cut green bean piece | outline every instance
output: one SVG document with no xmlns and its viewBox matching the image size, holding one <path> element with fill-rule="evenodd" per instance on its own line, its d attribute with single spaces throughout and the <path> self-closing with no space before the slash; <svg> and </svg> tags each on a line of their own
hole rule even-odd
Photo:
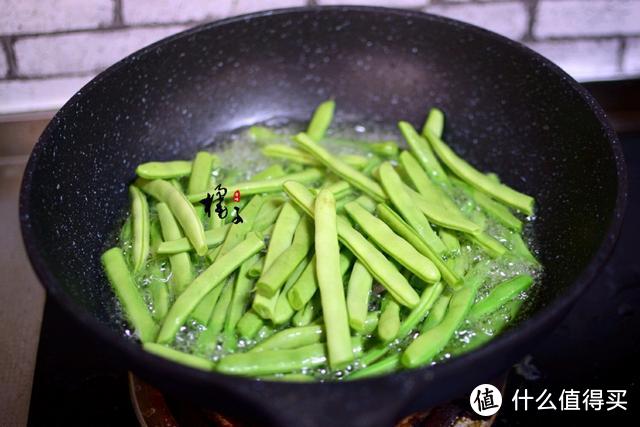
<svg viewBox="0 0 640 427">
<path fill-rule="evenodd" d="M 469 286 L 465 286 L 452 295 L 446 314 L 440 323 L 419 336 L 405 349 L 401 357 L 401 361 L 402 365 L 408 368 L 415 368 L 429 362 L 442 350 L 466 316 L 473 303 L 476 294 L 476 290 Z"/>
<path fill-rule="evenodd" d="M 347 309 L 351 328 L 360 333 L 364 332 L 366 322 L 368 313 L 369 297 L 373 282 L 373 278 L 364 265 L 358 261 L 355 261 L 348 283 L 347 300 Z"/>
<path fill-rule="evenodd" d="M 275 259 L 271 265 L 267 267 L 259 279 L 256 286 L 257 293 L 268 298 L 273 296 L 285 283 L 287 279 L 304 259 L 313 244 L 313 222 L 306 216 L 301 218 L 297 226 L 291 246 L 286 249 Z"/>
<path fill-rule="evenodd" d="M 170 239 L 165 236 L 165 241 L 158 246 L 157 253 L 164 255 L 169 255 L 192 251 L 193 249 L 190 242 L 186 237 L 182 237 L 174 239 Z M 214 248 L 223 242 L 227 233 L 231 227 L 231 224 L 224 224 L 219 227 L 205 231 L 205 242 L 208 248 Z"/>
<path fill-rule="evenodd" d="M 309 168 L 301 172 L 286 175 L 276 178 L 266 180 L 242 182 L 228 185 L 229 190 L 224 198 L 231 199 L 235 191 L 239 191 L 242 196 L 264 193 L 282 192 L 282 186 L 285 181 L 295 181 L 306 184 L 316 181 L 322 178 L 323 174 L 319 169 L 313 168 Z M 214 194 L 216 189 L 210 189 L 208 191 L 196 194 L 191 194 L 187 196 L 189 201 L 196 203 L 207 197 L 207 193 Z"/>
<path fill-rule="evenodd" d="M 327 340 L 329 363 L 332 369 L 340 369 L 350 363 L 353 359 L 346 303 L 340 268 L 340 251 L 337 230 L 337 220 L 335 208 L 335 200 L 332 193 L 327 190 L 321 190 L 315 201 L 315 231 L 316 271 L 321 299 L 322 309 Z"/>
<path fill-rule="evenodd" d="M 259 144 L 264 144 L 284 139 L 287 136 L 278 134 L 271 129 L 267 127 L 258 125 L 255 125 L 250 127 L 247 131 L 247 133 L 250 139 Z"/>
<path fill-rule="evenodd" d="M 235 338 L 235 331 L 238 323 L 245 312 L 249 303 L 251 291 L 254 283 L 254 280 L 248 276 L 248 270 L 257 262 L 263 258 L 257 253 L 242 264 L 235 279 L 235 284 L 224 327 L 224 338 L 225 348 L 232 350 L 235 349 L 237 342 Z"/>
<path fill-rule="evenodd" d="M 427 137 L 431 145 L 440 158 L 447 166 L 453 172 L 464 181 L 473 187 L 485 192 L 498 200 L 523 212 L 528 215 L 533 214 L 534 200 L 532 197 L 517 191 L 503 184 L 497 183 L 484 174 L 480 172 L 459 156 L 439 138 L 432 134 L 427 133 Z"/>
<path fill-rule="evenodd" d="M 381 249 L 422 280 L 428 283 L 433 283 L 439 280 L 441 276 L 439 271 L 433 263 L 433 262 L 416 250 L 412 245 L 392 231 L 387 224 L 370 213 L 359 204 L 355 202 L 351 202 L 345 206 L 346 210 L 349 215 L 358 225 L 377 245 Z"/>
<path fill-rule="evenodd" d="M 315 158 L 304 151 L 289 145 L 281 144 L 270 144 L 265 146 L 261 150 L 261 152 L 264 156 L 276 158 L 280 158 L 300 164 L 317 166 L 319 163 Z"/>
<path fill-rule="evenodd" d="M 244 207 L 241 212 L 244 222 L 240 224 L 232 224 L 226 235 L 219 252 L 217 256 L 220 257 L 224 255 L 234 248 L 238 244 L 243 241 L 249 232 L 252 231 L 255 219 L 263 204 L 264 200 L 263 196 L 254 196 Z"/>
<path fill-rule="evenodd" d="M 205 295 L 217 286 L 247 259 L 264 248 L 264 241 L 255 233 L 250 233 L 245 240 L 224 255 L 220 257 L 191 283 L 177 299 L 169 311 L 159 333 L 157 343 L 169 343 L 174 339 L 175 335 L 190 313 Z"/>
<path fill-rule="evenodd" d="M 204 256 L 208 249 L 205 239 L 204 230 L 203 226 L 192 204 L 188 202 L 184 195 L 172 185 L 168 181 L 160 180 L 147 181 L 143 180 L 138 180 L 136 184 L 144 191 L 158 200 L 167 204 L 196 252 L 200 256 Z"/>
<path fill-rule="evenodd" d="M 287 293 L 288 299 L 292 307 L 296 310 L 301 310 L 312 298 L 315 295 L 318 288 L 317 280 L 315 254 L 298 279 Z M 344 275 L 350 264 L 350 259 L 346 254 L 342 253 L 340 255 L 340 269 L 341 275 Z"/>
<path fill-rule="evenodd" d="M 271 226 L 273 226 L 285 202 L 281 196 L 272 196 L 274 195 L 265 197 L 263 204 L 258 213 L 253 221 L 253 225 L 252 230 L 255 231 L 264 232 Z"/>
<path fill-rule="evenodd" d="M 425 216 L 416 207 L 412 198 L 406 191 L 406 187 L 393 167 L 389 162 L 384 162 L 379 169 L 381 184 L 389 196 L 393 204 L 402 216 L 407 222 L 416 232 L 427 246 L 428 245 L 438 256 L 447 250 L 431 227 Z"/>
<path fill-rule="evenodd" d="M 154 218 L 154 219 L 150 221 L 149 228 L 149 247 L 150 253 L 152 257 L 156 257 L 158 255 L 158 251 L 159 247 L 163 240 L 160 222 Z"/>
<path fill-rule="evenodd" d="M 473 196 L 476 203 L 501 224 L 509 228 L 518 232 L 522 232 L 523 225 L 522 221 L 515 216 L 507 207 L 493 200 L 482 192 L 480 191 L 473 190 Z"/>
<path fill-rule="evenodd" d="M 243 315 L 239 321 L 237 325 L 238 332 L 240 336 L 246 339 L 253 339 L 259 331 L 264 325 L 263 319 L 256 313 L 252 310 L 247 310 Z"/>
<path fill-rule="evenodd" d="M 256 352 L 268 350 L 291 349 L 313 344 L 322 342 L 324 339 L 324 328 L 320 325 L 309 325 L 311 326 L 297 327 L 285 329 L 274 334 L 251 349 L 250 352 Z"/>
<path fill-rule="evenodd" d="M 211 156 L 208 152 L 198 152 L 195 157 L 193 162 L 192 169 L 188 185 L 188 194 L 200 193 L 206 190 L 209 185 L 210 181 L 213 164 L 213 160 Z"/>
<path fill-rule="evenodd" d="M 449 268 L 440 256 L 424 242 L 406 222 L 392 209 L 388 206 L 380 203 L 377 207 L 378 215 L 384 222 L 388 224 L 391 229 L 410 243 L 421 253 L 431 260 L 437 267 L 446 283 L 453 288 L 459 287 L 462 282 L 462 278 Z"/>
<path fill-rule="evenodd" d="M 121 248 L 113 248 L 108 250 L 102 255 L 101 260 L 107 276 L 113 290 L 121 304 L 126 317 L 140 338 L 142 342 L 152 341 L 155 338 L 158 328 L 134 281 L 128 268 Z"/>
<path fill-rule="evenodd" d="M 262 273 L 264 266 L 265 257 L 260 257 L 259 259 L 255 261 L 251 267 L 247 271 L 246 275 L 248 278 L 257 279 Z"/>
<path fill-rule="evenodd" d="M 412 308 L 418 303 L 419 297 L 403 275 L 397 269 L 379 250 L 351 226 L 346 219 L 338 216 L 337 223 L 338 235 L 343 244 L 366 266 L 376 280 L 389 291 L 400 304 Z M 314 199 L 310 191 L 298 183 L 288 181 L 284 186 L 285 191 L 304 212 L 311 216 L 314 216 Z"/>
<path fill-rule="evenodd" d="M 506 314 L 492 317 L 489 324 L 491 326 L 481 328 L 476 334 L 471 337 L 468 343 L 458 350 L 452 351 L 452 355 L 456 355 L 474 350 L 494 338 L 504 330 L 508 323 L 515 318 L 522 305 L 523 301 L 519 299 L 514 299 L 505 304 L 505 310 Z"/>
<path fill-rule="evenodd" d="M 442 111 L 437 108 L 431 108 L 429 112 L 423 127 L 422 131 L 422 135 L 426 135 L 429 131 L 438 137 L 442 138 L 444 127 L 444 115 Z"/>
<path fill-rule="evenodd" d="M 286 173 L 283 168 L 281 164 L 274 164 L 269 166 L 261 171 L 252 176 L 251 180 L 254 181 L 269 180 L 281 177 L 287 174 Z"/>
<path fill-rule="evenodd" d="M 400 327 L 400 306 L 391 298 L 385 298 L 385 302 L 379 319 L 377 330 L 379 339 L 386 343 L 391 341 L 396 338 Z"/>
<path fill-rule="evenodd" d="M 378 201 L 385 201 L 386 195 L 378 183 L 331 154 L 325 149 L 316 143 L 304 133 L 300 133 L 293 139 L 318 160 L 328 169 L 355 187 L 367 194 L 371 197 Z"/>
<path fill-rule="evenodd" d="M 448 307 L 452 295 L 446 294 L 441 294 L 435 302 L 432 309 L 430 310 L 426 319 L 423 323 L 421 328 L 421 334 L 432 328 L 438 325 L 443 319 Z"/>
<path fill-rule="evenodd" d="M 169 179 L 187 176 L 191 173 L 192 165 L 192 161 L 169 161 L 167 162 L 149 162 L 140 164 L 136 169 L 136 173 L 139 177 L 150 180 L 157 179 Z"/>
<path fill-rule="evenodd" d="M 500 257 L 507 252 L 507 248 L 503 246 L 500 242 L 484 232 L 473 234 L 468 237 L 474 242 L 484 249 L 491 257 L 496 258 Z"/>
<path fill-rule="evenodd" d="M 314 319 L 320 310 L 320 304 L 317 298 L 314 298 L 306 304 L 302 309 L 295 313 L 292 319 L 293 326 L 306 326 L 310 324 Z"/>
<path fill-rule="evenodd" d="M 300 373 L 289 373 L 287 374 L 278 374 L 263 376 L 258 377 L 259 379 L 267 381 L 300 383 L 301 382 L 314 382 L 315 380 L 314 376 L 310 374 Z"/>
<path fill-rule="evenodd" d="M 522 258 L 535 265 L 540 265 L 539 261 L 535 257 L 531 252 L 523 240 L 522 236 L 517 233 L 511 233 L 509 240 L 511 244 L 512 252 L 514 254 L 521 258 Z"/>
<path fill-rule="evenodd" d="M 397 124 L 400 130 L 414 155 L 434 182 L 446 183 L 448 182 L 448 178 L 439 162 L 427 141 L 417 133 L 413 126 L 407 122 L 401 121 Z"/>
<path fill-rule="evenodd" d="M 506 302 L 517 296 L 522 292 L 528 289 L 533 284 L 533 278 L 529 275 L 519 275 L 495 286 L 486 297 L 475 304 L 469 313 L 469 319 L 476 320 L 484 316 L 497 310 Z"/>
<path fill-rule="evenodd" d="M 163 345 L 148 342 L 143 344 L 143 347 L 145 351 L 183 365 L 206 371 L 213 371 L 215 366 L 214 362 L 208 359 L 179 351 Z"/>
<path fill-rule="evenodd" d="M 258 352 L 236 353 L 225 356 L 218 364 L 216 368 L 219 372 L 230 374 L 249 376 L 255 376 L 294 372 L 310 369 L 323 365 L 327 362 L 327 354 L 326 345 L 322 343 L 318 343 L 294 349 L 274 350 L 267 350 Z M 361 351 L 361 346 L 359 338 L 352 338 L 350 345 L 353 349 L 354 355 L 358 355 Z"/>
<path fill-rule="evenodd" d="M 291 246 L 298 225 L 300 221 L 301 216 L 297 209 L 289 203 L 285 203 L 278 216 L 269 244 L 265 258 L 265 262 L 261 273 L 265 275 L 267 271 L 281 254 Z M 253 309 L 261 316 L 265 319 L 269 319 L 273 317 L 278 298 L 278 292 L 268 296 L 256 293 L 252 305 Z"/>
<path fill-rule="evenodd" d="M 166 279 L 160 267 L 160 264 L 156 262 L 153 266 L 151 272 L 149 287 L 153 303 L 153 307 L 152 314 L 154 319 L 158 322 L 162 322 L 168 310 L 170 302 L 170 295 Z"/>
<path fill-rule="evenodd" d="M 207 329 L 200 334 L 197 340 L 196 346 L 199 352 L 203 354 L 209 354 L 214 351 L 218 342 L 218 338 L 222 331 L 234 291 L 233 277 L 231 277 L 224 286 L 218 286 L 223 288 L 222 292 L 212 312 L 211 317 L 207 325 Z"/>
<path fill-rule="evenodd" d="M 372 334 L 376 330 L 379 320 L 380 311 L 375 311 L 373 312 L 369 312 L 366 317 L 363 330 L 360 334 L 364 336 Z"/>
<path fill-rule="evenodd" d="M 289 302 L 287 295 L 294 283 L 296 283 L 302 273 L 309 263 L 309 260 L 303 260 L 287 279 L 281 291 L 277 295 L 277 300 L 272 318 L 271 319 L 274 325 L 282 325 L 288 322 L 294 315 L 295 311 Z"/>
<path fill-rule="evenodd" d="M 176 294 L 180 294 L 193 279 L 193 271 L 191 261 L 188 253 L 182 252 L 170 256 L 169 261 L 171 265 L 172 279 L 175 286 Z M 182 234 L 176 221 L 168 206 L 161 202 L 156 205 L 164 239 L 170 241 L 175 241 L 182 238 Z M 160 246 L 158 251 L 160 254 Z"/>
<path fill-rule="evenodd" d="M 142 192 L 135 186 L 129 186 L 129 192 L 131 201 L 132 235 L 132 259 L 133 273 L 136 274 L 140 272 L 144 266 L 149 253 L 150 239 L 150 231 L 149 208 L 146 198 Z"/>
<path fill-rule="evenodd" d="M 198 304 L 195 308 L 190 314 L 190 318 L 196 321 L 202 325 L 207 325 L 210 319 L 214 309 L 222 292 L 225 287 L 223 286 L 218 286 L 210 291 Z"/>
<path fill-rule="evenodd" d="M 383 375 L 395 371 L 400 365 L 400 354 L 398 353 L 387 357 L 375 363 L 364 368 L 358 370 L 354 372 L 347 377 L 348 380 L 352 380 L 370 377 Z"/>
<path fill-rule="evenodd" d="M 331 100 L 327 100 L 319 105 L 314 112 L 306 132 L 310 138 L 317 142 L 321 141 L 324 137 L 326 132 L 332 121 L 335 108 L 335 101 Z"/>
<path fill-rule="evenodd" d="M 424 289 L 421 295 L 420 302 L 401 323 L 398 333 L 398 338 L 403 338 L 408 335 L 411 331 L 415 330 L 417 326 L 427 315 L 431 317 L 432 306 L 435 310 L 434 304 L 435 305 L 441 295 L 445 287 L 440 281 Z"/>
</svg>

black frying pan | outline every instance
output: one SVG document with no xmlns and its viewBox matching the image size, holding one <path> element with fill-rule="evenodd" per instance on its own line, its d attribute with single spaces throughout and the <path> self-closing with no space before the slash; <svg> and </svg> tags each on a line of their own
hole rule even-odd
<svg viewBox="0 0 640 427">
<path fill-rule="evenodd" d="M 447 400 L 500 373 L 527 351 L 537 338 L 550 331 L 593 278 L 611 250 L 621 223 L 626 193 L 626 178 L 620 145 L 595 100 L 559 68 L 521 45 L 473 26 L 420 13 L 377 8 L 339 7 L 295 9 L 255 14 L 217 22 L 170 37 L 128 57 L 94 79 L 60 110 L 36 144 L 25 173 L 20 202 L 20 215 L 25 244 L 35 270 L 51 297 L 94 334 L 96 342 L 123 364 L 162 389 L 188 399 L 241 414 L 263 423 L 303 426 L 339 425 L 388 426 L 402 414 Z M 316 104 L 331 96 L 338 102 L 337 122 L 376 122 L 392 126 L 401 118 L 420 124 L 429 106 L 441 106 L 448 118 L 445 136 L 457 151 L 484 170 L 497 172 L 504 181 L 536 197 L 538 205 L 536 226 L 545 272 L 536 301 L 521 324 L 473 353 L 431 367 L 355 382 L 304 384 L 272 383 L 192 370 L 143 352 L 138 345 L 121 337 L 123 326 L 112 319 L 114 297 L 100 268 L 99 255 L 113 243 L 114 228 L 119 226 L 128 208 L 127 185 L 134 177 L 135 164 L 153 159 L 189 158 L 216 133 L 276 117 L 305 121 Z"/>
</svg>

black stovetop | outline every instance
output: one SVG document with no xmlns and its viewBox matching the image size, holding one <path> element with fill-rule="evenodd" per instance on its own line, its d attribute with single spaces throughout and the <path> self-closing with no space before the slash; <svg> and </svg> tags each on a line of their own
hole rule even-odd
<svg viewBox="0 0 640 427">
<path fill-rule="evenodd" d="M 640 230 L 640 134 L 621 135 L 629 173 L 629 201 L 620 239 L 610 261 L 601 274 L 556 330 L 551 334 L 523 361 L 511 371 L 503 404 L 497 420 L 499 426 L 529 426 L 547 422 L 574 425 L 587 420 L 619 424 L 621 418 L 640 413 L 640 279 L 639 248 Z M 107 357 L 105 353 L 57 307 L 48 301 L 45 307 L 28 421 L 30 426 L 133 426 L 137 424 L 128 393 L 127 372 Z M 556 404 L 562 389 L 573 389 L 582 392 L 588 389 L 627 389 L 628 412 L 585 412 L 537 411 L 534 404 L 527 412 L 513 410 L 511 398 L 517 388 L 528 390 L 530 395 L 537 396 L 545 389 L 551 392 Z"/>
</svg>

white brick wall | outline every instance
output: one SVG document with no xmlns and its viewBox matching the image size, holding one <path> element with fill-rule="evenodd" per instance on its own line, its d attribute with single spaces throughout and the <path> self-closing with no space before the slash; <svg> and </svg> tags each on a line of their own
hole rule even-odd
<svg viewBox="0 0 640 427">
<path fill-rule="evenodd" d="M 520 39 L 526 33 L 528 22 L 528 16 L 526 7 L 524 3 L 520 1 L 508 1 L 506 2 L 467 4 L 445 4 L 435 5 L 425 8 L 427 12 L 448 17 L 466 22 L 483 27 L 513 39 Z"/>
<path fill-rule="evenodd" d="M 13 34 L 57 31 L 100 27 L 112 24 L 113 18 L 114 5 L 112 0 L 0 0 L 0 34 Z"/>
<path fill-rule="evenodd" d="M 85 77 L 53 78 L 41 80 L 10 80 L 0 81 L 0 114 L 5 114 L 30 111 L 39 111 L 54 110 L 59 108 L 74 94 L 85 84 L 90 80 L 90 76 Z"/>
<path fill-rule="evenodd" d="M 575 78 L 582 80 L 594 80 L 605 79 L 618 74 L 617 66 L 618 60 L 619 41 L 615 40 L 590 40 L 568 41 L 552 41 L 529 43 L 530 47 L 557 64 L 562 64 L 562 68 Z"/>
<path fill-rule="evenodd" d="M 627 40 L 626 45 L 626 54 L 623 61 L 623 72 L 630 74 L 640 74 L 640 37 L 636 38 L 632 38 Z"/>
<path fill-rule="evenodd" d="M 640 2 L 636 0 L 558 0 L 554 1 L 543 1 L 539 4 L 534 33 L 537 37 L 566 36 L 587 35 L 589 36 L 638 33 L 640 29 Z"/>
<path fill-rule="evenodd" d="M 263 9 L 301 6 L 307 4 L 325 5 L 352 4 L 406 8 L 425 11 L 472 23 L 525 43 L 557 63 L 576 78 L 582 80 L 608 79 L 633 76 L 640 77 L 640 0 L 0 0 L 0 113 L 56 108 L 82 84 L 97 72 L 114 63 L 131 52 L 191 25 Z"/>
<path fill-rule="evenodd" d="M 122 0 L 122 9 L 123 21 L 128 24 L 168 23 L 202 21 L 225 17 L 231 13 L 231 9 L 233 5 L 234 0 Z"/>
<path fill-rule="evenodd" d="M 128 29 L 94 32 L 85 32 L 46 36 L 30 37 L 18 40 L 14 46 L 18 73 L 23 76 L 32 77 L 70 73 L 83 73 L 94 72 L 107 67 L 135 51 L 158 40 L 187 28 L 180 26 L 170 26 L 172 27 Z"/>
</svg>

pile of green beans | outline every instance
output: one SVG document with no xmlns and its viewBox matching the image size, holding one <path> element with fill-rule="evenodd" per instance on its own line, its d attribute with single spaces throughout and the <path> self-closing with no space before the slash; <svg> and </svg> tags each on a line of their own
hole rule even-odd
<svg viewBox="0 0 640 427">
<path fill-rule="evenodd" d="M 408 122 L 400 121 L 396 138 L 365 140 L 331 133 L 335 102 L 331 100 L 319 104 L 305 130 L 296 134 L 261 126 L 251 126 L 237 144 L 256 144 L 266 166 L 251 175 L 241 173 L 242 166 L 225 167 L 222 154 L 199 151 L 192 160 L 141 163 L 136 169 L 138 177 L 129 188 L 130 212 L 118 234 L 117 244 L 101 256 L 105 273 L 127 322 L 147 352 L 196 369 L 277 381 L 352 380 L 425 365 L 479 347 L 513 322 L 542 268 L 523 234 L 530 229 L 535 200 L 501 182 L 495 175 L 479 172 L 443 142 L 444 113 L 431 108 L 420 133 Z M 209 216 L 200 200 L 218 191 L 220 185 L 228 191 L 212 204 Z M 475 331 L 464 343 L 455 337 L 462 328 Z M 226 206 L 229 216 L 218 215 L 217 203 Z"/>
</svg>

